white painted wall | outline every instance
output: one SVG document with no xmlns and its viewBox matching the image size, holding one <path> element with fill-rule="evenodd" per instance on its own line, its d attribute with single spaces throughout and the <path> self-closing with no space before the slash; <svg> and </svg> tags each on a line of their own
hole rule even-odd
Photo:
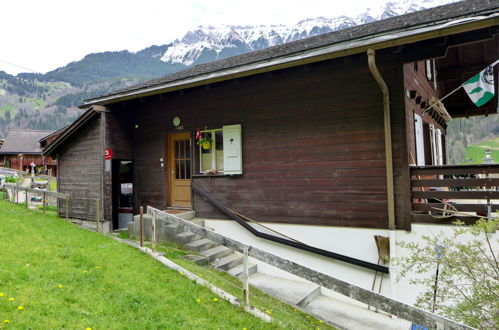
<svg viewBox="0 0 499 330">
<path fill-rule="evenodd" d="M 226 220 L 205 220 L 205 226 L 214 230 L 219 233 L 247 244 L 259 248 L 308 267 L 335 277 L 342 280 L 370 290 L 374 279 L 374 271 L 369 270 L 293 248 L 258 238 L 254 236 L 234 221 Z M 378 262 L 378 253 L 374 239 L 374 235 L 390 236 L 388 230 L 355 228 L 315 226 L 282 224 L 264 224 L 268 227 L 309 245 L 374 263 Z M 442 232 L 449 236 L 452 232 L 451 226 L 438 225 L 412 224 L 412 231 L 396 230 L 395 235 L 395 241 L 422 242 L 422 235 L 430 236 Z M 402 278 L 396 284 L 396 297 L 393 298 L 408 304 L 414 304 L 421 289 L 409 284 L 409 278 Z M 253 260 L 257 264 L 260 272 L 292 279 L 297 279 L 293 275 L 257 261 Z M 383 279 L 381 294 L 391 297 L 389 276 L 385 274 Z M 407 256 L 408 251 L 397 246 L 394 254 L 398 257 Z M 260 227 L 257 227 L 261 231 L 266 231 Z M 380 283 L 376 283 L 376 291 Z"/>
</svg>

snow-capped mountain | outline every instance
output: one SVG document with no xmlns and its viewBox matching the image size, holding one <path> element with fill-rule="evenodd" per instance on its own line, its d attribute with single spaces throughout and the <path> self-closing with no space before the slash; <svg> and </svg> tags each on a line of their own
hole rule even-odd
<svg viewBox="0 0 499 330">
<path fill-rule="evenodd" d="M 400 0 L 398 1 L 391 1 L 382 6 L 367 9 L 355 17 L 339 16 L 310 18 L 302 20 L 293 26 L 277 25 L 263 26 L 200 26 L 190 31 L 186 35 L 170 44 L 161 57 L 162 61 L 174 64 L 191 65 L 204 63 L 281 44 L 354 26 L 434 7 L 451 3 L 458 0 Z"/>
</svg>

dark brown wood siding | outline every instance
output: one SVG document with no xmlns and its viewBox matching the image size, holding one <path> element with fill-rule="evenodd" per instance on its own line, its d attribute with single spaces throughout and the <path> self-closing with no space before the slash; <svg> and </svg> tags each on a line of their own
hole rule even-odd
<svg viewBox="0 0 499 330">
<path fill-rule="evenodd" d="M 105 117 L 105 138 L 104 145 L 112 150 L 112 159 L 121 160 L 134 160 L 133 137 L 133 130 L 131 109 L 113 109 L 115 110 L 103 113 Z M 119 175 L 119 173 L 114 174 L 110 171 L 104 171 L 104 194 L 103 198 L 104 202 L 104 219 L 108 221 L 112 221 L 112 190 L 112 175 Z M 112 169 L 110 165 L 108 169 Z"/>
<path fill-rule="evenodd" d="M 102 183 L 101 170 L 102 162 L 100 138 L 99 138 L 100 118 L 96 117 L 79 130 L 75 135 L 62 146 L 58 152 L 58 164 L 59 168 L 58 179 L 58 188 L 59 192 L 70 194 L 69 213 L 69 217 L 80 219 L 96 220 L 96 200 L 100 200 Z M 59 209 L 60 216 L 65 216 L 65 203 L 61 202 Z"/>
<path fill-rule="evenodd" d="M 195 182 L 229 207 L 258 221 L 303 224 L 387 228 L 386 184 L 382 95 L 367 66 L 367 55 L 358 55 L 341 59 L 267 73 L 129 102 L 125 105 L 134 111 L 139 127 L 135 129 L 136 163 L 136 187 L 138 205 L 150 205 L 162 208 L 167 206 L 167 186 L 165 169 L 160 164 L 160 158 L 166 159 L 165 142 L 167 134 L 175 132 L 172 122 L 173 116 L 180 116 L 185 130 L 221 128 L 225 124 L 242 124 L 243 175 L 238 177 L 193 178 Z M 378 59 L 381 71 L 391 90 L 397 224 L 401 229 L 407 226 L 409 196 L 402 63 L 393 55 L 380 53 Z M 206 202 L 195 196 L 193 204 L 198 216 L 209 218 L 224 217 Z"/>
<path fill-rule="evenodd" d="M 421 115 L 425 126 L 425 154 L 425 161 L 427 165 L 433 165 L 431 159 L 431 152 L 429 131 L 427 130 L 428 124 L 432 124 L 437 128 L 441 129 L 443 136 L 446 134 L 446 125 L 443 125 L 435 119 L 440 117 L 432 111 L 428 112 L 423 115 L 425 108 L 429 106 L 429 101 L 432 97 L 439 98 L 439 90 L 434 88 L 433 83 L 427 80 L 425 69 L 425 61 L 413 63 L 404 64 L 404 77 L 405 99 L 407 134 L 408 156 L 408 160 L 410 164 L 415 164 L 417 156 L 416 151 L 415 128 L 414 114 Z M 418 99 L 410 97 L 410 91 L 415 91 Z M 446 155 L 444 152 L 444 162 L 445 164 Z M 421 105 L 424 101 L 425 105 Z M 415 69 L 417 66 L 417 72 Z M 446 150 L 444 146 L 444 151 Z"/>
</svg>

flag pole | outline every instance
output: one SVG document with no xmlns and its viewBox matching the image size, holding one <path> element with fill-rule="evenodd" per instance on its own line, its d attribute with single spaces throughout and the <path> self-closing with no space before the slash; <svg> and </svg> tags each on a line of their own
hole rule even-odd
<svg viewBox="0 0 499 330">
<path fill-rule="evenodd" d="M 429 110 L 439 103 L 440 103 L 445 99 L 456 92 L 458 90 L 463 87 L 463 85 L 469 80 L 466 80 L 466 81 L 440 99 L 438 99 L 438 101 L 432 104 L 426 108 L 425 109 L 422 113 L 421 115 L 422 115 Z M 498 64 L 499 63 L 499 59 L 493 63 L 487 66 L 486 68 L 490 66 L 492 67 Z M 481 72 L 486 69 L 483 69 Z"/>
</svg>

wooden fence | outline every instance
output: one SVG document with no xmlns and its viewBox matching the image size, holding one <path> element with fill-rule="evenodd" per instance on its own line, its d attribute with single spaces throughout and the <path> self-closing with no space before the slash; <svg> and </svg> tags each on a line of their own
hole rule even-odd
<svg viewBox="0 0 499 330">
<path fill-rule="evenodd" d="M 411 167 L 412 222 L 417 223 L 451 223 L 458 219 L 470 224 L 480 217 L 490 217 L 494 211 L 499 210 L 499 165 L 483 164 L 476 165 L 431 166 L 417 167 Z"/>
<path fill-rule="evenodd" d="M 52 192 L 43 190 L 35 189 L 21 186 L 17 184 L 5 184 L 4 188 L 12 191 L 12 198 L 11 196 L 13 202 L 19 203 L 20 198 L 19 197 L 19 193 L 24 193 L 26 208 L 29 204 L 29 197 L 34 195 L 41 197 L 43 213 L 47 207 L 47 198 L 61 199 L 65 200 L 66 206 L 66 219 L 69 219 L 69 213 L 68 215 L 69 206 L 69 202 L 70 194 L 56 192 Z"/>
</svg>

